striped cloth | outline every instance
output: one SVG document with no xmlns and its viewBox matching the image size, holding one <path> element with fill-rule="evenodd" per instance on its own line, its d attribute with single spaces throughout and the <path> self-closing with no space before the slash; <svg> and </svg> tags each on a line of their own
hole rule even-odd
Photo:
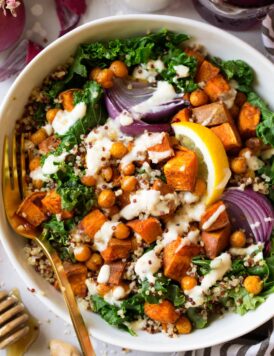
<svg viewBox="0 0 274 356">
<path fill-rule="evenodd" d="M 239 338 L 226 343 L 209 348 L 199 350 L 195 351 L 191 351 L 175 354 L 179 356 L 222 356 L 274 356 L 274 318 L 268 322 L 250 333 L 243 336 Z"/>
<path fill-rule="evenodd" d="M 263 21 L 262 22 L 262 39 L 265 47 L 268 53 L 268 57 L 273 61 L 274 61 L 274 9 L 272 9 L 267 15 Z"/>
</svg>

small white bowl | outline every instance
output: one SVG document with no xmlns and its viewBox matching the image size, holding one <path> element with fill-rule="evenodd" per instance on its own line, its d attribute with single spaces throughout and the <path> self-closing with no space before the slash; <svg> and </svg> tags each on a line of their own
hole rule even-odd
<svg viewBox="0 0 274 356">
<path fill-rule="evenodd" d="M 257 82 L 256 89 L 266 101 L 273 105 L 274 65 L 253 48 L 237 38 L 215 27 L 188 19 L 165 16 L 151 15 L 131 15 L 106 18 L 85 24 L 52 43 L 35 58 L 20 74 L 8 92 L 0 111 L 0 145 L 2 149 L 4 136 L 11 133 L 16 119 L 22 114 L 24 106 L 32 89 L 40 84 L 45 76 L 52 71 L 58 65 L 64 63 L 80 43 L 98 40 L 107 40 L 113 38 L 121 38 L 158 29 L 164 27 L 174 31 L 183 32 L 193 36 L 193 42 L 203 44 L 210 54 L 227 59 L 242 59 L 253 67 L 257 76 Z M 274 293 L 256 311 L 250 312 L 243 316 L 232 314 L 227 314 L 221 319 L 216 320 L 207 328 L 172 339 L 163 334 L 157 334 L 151 335 L 142 331 L 138 337 L 134 337 L 107 324 L 97 315 L 88 312 L 84 314 L 93 336 L 103 341 L 126 348 L 154 352 L 168 352 L 192 350 L 203 348 L 224 342 L 240 336 L 256 328 L 274 316 Z M 15 235 L 11 230 L 6 220 L 3 207 L 1 203 L 0 216 L 0 236 L 6 252 L 11 261 L 18 272 L 28 286 L 45 292 L 44 296 L 38 294 L 39 298 L 54 312 L 66 321 L 71 322 L 60 294 L 36 273 L 26 262 L 23 251 L 25 240 Z"/>
</svg>

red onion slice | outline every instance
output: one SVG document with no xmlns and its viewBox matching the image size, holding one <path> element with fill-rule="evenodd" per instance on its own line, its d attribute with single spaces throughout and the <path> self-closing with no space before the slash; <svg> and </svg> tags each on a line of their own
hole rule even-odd
<svg viewBox="0 0 274 356">
<path fill-rule="evenodd" d="M 57 14 L 60 22 L 61 28 L 59 35 L 59 37 L 63 35 L 76 27 L 79 21 L 81 16 L 86 10 L 86 4 L 85 0 L 79 0 L 75 1 L 71 0 L 55 0 Z"/>
</svg>

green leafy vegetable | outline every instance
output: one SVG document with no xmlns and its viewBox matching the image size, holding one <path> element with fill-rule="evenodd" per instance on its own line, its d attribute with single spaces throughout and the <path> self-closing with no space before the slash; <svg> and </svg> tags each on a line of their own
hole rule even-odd
<svg viewBox="0 0 274 356">
<path fill-rule="evenodd" d="M 270 160 L 266 161 L 264 161 L 265 163 L 265 165 L 257 172 L 263 177 L 261 178 L 265 179 L 265 184 L 269 185 L 268 186 L 269 191 L 269 195 L 268 196 L 273 203 L 274 203 L 274 155 Z"/>
<path fill-rule="evenodd" d="M 208 324 L 208 320 L 207 315 L 204 314 L 204 316 L 201 314 L 202 310 L 198 308 L 189 308 L 187 311 L 187 315 L 190 320 L 196 329 L 201 329 L 207 326 Z"/>
<path fill-rule="evenodd" d="M 192 263 L 198 267 L 198 274 L 203 275 L 205 275 L 210 272 L 211 268 L 210 266 L 211 260 L 208 259 L 203 256 L 196 256 L 192 258 Z"/>
<path fill-rule="evenodd" d="M 43 103 L 38 103 L 34 111 L 33 119 L 38 125 L 40 127 L 44 125 L 46 120 L 45 121 L 46 115 L 46 110 L 45 112 L 46 105 Z"/>
</svg>

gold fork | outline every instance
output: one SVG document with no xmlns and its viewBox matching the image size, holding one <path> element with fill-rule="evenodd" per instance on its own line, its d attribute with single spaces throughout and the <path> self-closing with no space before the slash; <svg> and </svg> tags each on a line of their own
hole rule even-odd
<svg viewBox="0 0 274 356">
<path fill-rule="evenodd" d="M 5 137 L 4 144 L 4 151 L 2 175 L 2 186 L 4 205 L 8 222 L 15 232 L 21 236 L 35 241 L 43 250 L 50 262 L 54 271 L 71 318 L 80 346 L 84 355 L 87 356 L 91 356 L 95 355 L 85 323 L 80 312 L 71 287 L 63 267 L 62 262 L 56 252 L 47 241 L 43 241 L 39 239 L 40 234 L 39 230 L 32 227 L 26 223 L 26 221 L 15 214 L 26 192 L 26 187 L 25 178 L 26 174 L 25 163 L 25 148 L 24 135 L 21 136 L 20 153 L 21 171 L 20 180 L 22 189 L 20 190 L 16 155 L 17 154 L 16 136 L 14 132 L 12 136 L 11 161 L 9 158 L 9 140 L 7 136 Z"/>
</svg>

